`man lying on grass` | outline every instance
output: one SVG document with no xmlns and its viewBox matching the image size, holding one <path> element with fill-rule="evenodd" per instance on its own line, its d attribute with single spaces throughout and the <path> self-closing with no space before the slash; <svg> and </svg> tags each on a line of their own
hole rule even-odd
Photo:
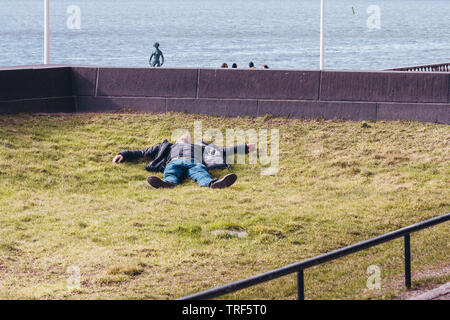
<svg viewBox="0 0 450 320">
<path fill-rule="evenodd" d="M 164 172 L 164 180 L 154 176 L 150 176 L 146 179 L 150 185 L 155 188 L 173 188 L 183 180 L 186 175 L 197 182 L 200 186 L 218 189 L 229 187 L 237 180 L 236 174 L 229 174 L 220 179 L 212 179 L 208 171 L 210 169 L 221 169 L 230 167 L 225 159 L 235 154 L 239 154 L 252 152 L 256 149 L 255 144 L 240 145 L 222 148 L 214 145 L 200 144 L 191 144 L 191 139 L 189 135 L 183 135 L 177 140 L 175 144 L 170 143 L 166 140 L 161 144 L 145 149 L 123 151 L 113 158 L 113 163 L 118 163 L 146 158 L 154 159 L 146 165 L 146 170 L 157 172 Z"/>
</svg>

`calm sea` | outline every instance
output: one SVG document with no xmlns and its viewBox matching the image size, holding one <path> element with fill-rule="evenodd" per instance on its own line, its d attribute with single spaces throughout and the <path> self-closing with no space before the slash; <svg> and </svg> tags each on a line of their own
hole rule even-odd
<svg viewBox="0 0 450 320">
<path fill-rule="evenodd" d="M 165 55 L 167 67 L 218 67 L 224 62 L 237 63 L 239 67 L 246 67 L 251 60 L 258 66 L 266 64 L 273 68 L 318 69 L 319 60 L 320 0 L 129 0 L 51 0 L 51 63 L 68 64 L 118 66 L 147 66 L 153 43 L 158 40 Z M 325 67 L 329 69 L 383 69 L 408 65 L 450 62 L 450 0 L 326 0 Z M 43 61 L 43 0 L 0 0 L 0 66 L 39 64 Z M 74 4 L 80 11 L 68 11 Z"/>
</svg>

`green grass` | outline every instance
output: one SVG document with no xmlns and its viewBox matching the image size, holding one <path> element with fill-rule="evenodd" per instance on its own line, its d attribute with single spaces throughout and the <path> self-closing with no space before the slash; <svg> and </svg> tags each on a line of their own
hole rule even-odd
<svg viewBox="0 0 450 320">
<path fill-rule="evenodd" d="M 57 116 L 17 115 L 0 117 L 0 298 L 77 299 L 172 299 L 263 272 L 364 240 L 433 217 L 449 212 L 449 149 L 450 131 L 448 126 L 413 122 L 363 122 L 283 119 L 267 117 L 253 118 L 222 118 L 171 113 L 162 115 L 119 114 L 84 114 Z M 120 150 L 142 148 L 159 143 L 177 128 L 193 129 L 194 120 L 202 120 L 203 129 L 265 128 L 280 130 L 280 170 L 275 176 L 260 176 L 260 164 L 236 165 L 226 170 L 211 172 L 215 178 L 234 171 L 240 177 L 235 185 L 225 190 L 211 190 L 187 181 L 173 190 L 154 190 L 147 185 L 144 163 L 111 164 L 111 159 Z M 391 298 L 402 292 L 402 287 L 393 285 L 401 279 L 403 268 L 402 243 L 401 239 L 305 271 L 307 299 L 358 299 Z M 413 270 L 440 269 L 449 262 L 448 223 L 411 235 Z M 296 297 L 296 274 L 226 296 L 230 298 L 292 299 Z M 371 264 L 381 267 L 382 290 L 371 291 L 366 289 L 367 269 Z M 69 266 L 77 266 L 81 273 L 81 288 L 72 290 L 66 286 Z M 247 237 L 210 234 L 215 230 L 246 231 Z M 449 274 L 437 276 L 440 282 L 449 281 Z"/>
</svg>

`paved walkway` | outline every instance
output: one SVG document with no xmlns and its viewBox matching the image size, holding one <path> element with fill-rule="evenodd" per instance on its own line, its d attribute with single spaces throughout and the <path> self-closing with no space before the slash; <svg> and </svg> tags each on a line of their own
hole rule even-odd
<svg viewBox="0 0 450 320">
<path fill-rule="evenodd" d="M 439 287 L 429 291 L 423 294 L 409 298 L 409 300 L 450 300 L 450 282 L 447 283 Z"/>
</svg>

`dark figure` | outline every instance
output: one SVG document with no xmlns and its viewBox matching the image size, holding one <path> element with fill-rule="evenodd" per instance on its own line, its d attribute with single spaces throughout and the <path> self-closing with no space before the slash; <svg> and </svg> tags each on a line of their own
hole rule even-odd
<svg viewBox="0 0 450 320">
<path fill-rule="evenodd" d="M 151 55 L 149 61 L 150 66 L 155 67 L 161 67 L 164 63 L 164 57 L 162 52 L 159 48 L 159 44 L 157 41 L 154 45 L 155 50 Z"/>
<path fill-rule="evenodd" d="M 250 62 L 249 64 L 249 68 L 253 69 L 257 69 L 256 68 L 253 62 Z"/>
<path fill-rule="evenodd" d="M 237 68 L 237 64 L 235 63 L 233 63 L 232 68 Z"/>
<path fill-rule="evenodd" d="M 221 66 L 221 68 L 228 68 L 228 64 L 227 63 L 223 63 Z"/>
<path fill-rule="evenodd" d="M 269 69 L 269 66 L 268 65 L 264 65 L 263 68 L 265 69 Z"/>
<path fill-rule="evenodd" d="M 177 140 L 175 144 L 170 143 L 166 140 L 160 144 L 146 149 L 122 151 L 118 155 L 114 157 L 113 162 L 118 163 L 146 158 L 154 159 L 146 165 L 146 171 L 164 172 L 164 180 L 154 176 L 150 176 L 146 179 L 150 185 L 155 188 L 172 188 L 177 185 L 187 176 L 194 180 L 201 186 L 216 189 L 225 188 L 231 186 L 237 179 L 236 174 L 229 174 L 220 179 L 212 179 L 208 171 L 210 169 L 221 169 L 230 167 L 225 161 L 228 156 L 243 152 L 248 153 L 254 151 L 256 148 L 255 144 L 240 145 L 222 148 L 214 145 L 200 144 L 191 144 L 191 140 L 189 135 L 184 135 Z"/>
</svg>

